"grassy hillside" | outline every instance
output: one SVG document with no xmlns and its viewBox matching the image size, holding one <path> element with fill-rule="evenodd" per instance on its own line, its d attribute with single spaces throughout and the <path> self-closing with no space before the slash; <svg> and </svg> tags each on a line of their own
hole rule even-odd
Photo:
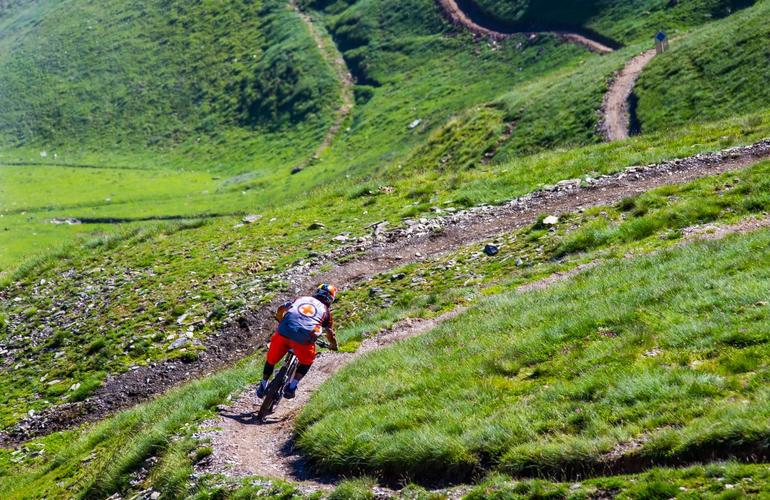
<svg viewBox="0 0 770 500">
<path fill-rule="evenodd" d="M 770 290 L 770 275 L 761 263 L 769 257 L 770 231 L 714 244 L 699 244 L 635 261 L 610 265 L 544 292 L 523 295 L 509 294 L 487 301 L 427 335 L 371 355 L 336 376 L 303 413 L 299 424 L 302 448 L 327 469 L 376 471 L 394 476 L 468 476 L 482 466 L 518 474 L 581 474 L 601 471 L 606 463 L 627 461 L 658 462 L 687 460 L 745 452 L 768 452 L 767 333 L 763 327 L 770 319 L 766 298 Z"/>
<path fill-rule="evenodd" d="M 552 27 L 556 28 L 583 27 L 625 44 L 643 39 L 650 40 L 658 30 L 664 30 L 673 34 L 712 20 L 726 17 L 735 11 L 753 4 L 755 0 L 701 0 L 678 2 L 671 2 L 664 0 L 631 1 L 625 0 L 555 0 L 539 1 L 521 0 L 511 1 L 489 0 L 464 0 L 463 4 L 470 7 L 475 7 L 481 12 L 498 20 L 523 27 Z"/>
<path fill-rule="evenodd" d="M 252 135 L 273 145 L 275 151 L 260 160 L 289 161 L 302 155 L 322 136 L 337 98 L 337 82 L 300 20 L 283 1 L 268 0 L 261 2 L 233 2 L 224 7 L 210 2 L 191 4 L 184 2 L 54 2 L 43 0 L 14 9 L 10 15 L 18 18 L 3 32 L 0 47 L 14 49 L 1 51 L 0 62 L 0 142 L 6 146 L 31 144 L 54 151 L 86 147 L 107 153 L 149 147 L 164 148 L 210 141 L 249 144 Z M 235 154 L 242 159 L 255 148 Z"/>
<path fill-rule="evenodd" d="M 436 178 L 445 179 L 462 170 L 480 168 L 551 148 L 591 144 L 602 140 L 596 129 L 599 108 L 607 79 L 639 46 L 602 57 L 546 36 L 530 40 L 515 38 L 499 45 L 488 45 L 450 27 L 430 0 L 401 0 L 396 4 L 370 0 L 347 3 L 305 2 L 321 32 L 326 25 L 357 79 L 355 108 L 328 150 L 306 171 L 290 177 L 290 169 L 308 159 L 326 131 L 338 101 L 338 85 L 301 20 L 287 5 L 276 0 L 221 10 L 207 4 L 174 6 L 167 21 L 160 5 L 77 3 L 75 10 L 43 0 L 20 4 L 9 12 L 0 45 L 18 47 L 1 55 L 0 104 L 9 111 L 0 118 L 0 134 L 21 148 L 0 147 L 0 163 L 35 163 L 161 169 L 129 183 L 91 185 L 88 202 L 76 201 L 60 187 L 81 182 L 81 170 L 62 169 L 50 177 L 46 168 L 26 168 L 25 180 L 18 174 L 23 167 L 0 167 L 2 220 L 0 270 L 9 270 L 36 253 L 101 236 L 118 228 L 106 225 L 54 226 L 48 222 L 55 218 L 101 218 L 145 219 L 256 212 L 342 178 L 367 180 L 397 169 L 436 169 Z M 646 128 L 657 128 L 648 105 L 665 82 L 655 80 L 642 91 L 640 110 Z M 665 118 L 680 124 L 690 118 L 689 96 L 671 95 L 665 106 L 676 114 Z M 30 182 L 40 183 L 48 198 L 44 207 L 27 207 Z M 210 182 L 186 184 L 191 177 L 180 169 L 210 172 Z M 26 79 L 30 70 L 47 86 L 39 91 Z M 188 30 L 194 30 L 198 46 L 184 49 Z M 280 73 L 288 56 L 297 75 Z M 757 7 L 740 14 L 759 21 Z M 77 59 L 52 48 L 61 44 L 68 54 L 83 52 Z M 287 94 L 282 85 L 302 81 Z M 91 29 L 81 29 L 82 19 L 91 19 Z M 247 116 L 270 117 L 270 125 Z M 244 108 L 248 98 L 263 104 Z M 158 175 L 171 181 L 157 184 Z"/>
<path fill-rule="evenodd" d="M 723 1 L 477 2 L 492 14 L 519 23 L 575 23 L 627 44 L 604 57 L 546 35 L 489 43 L 447 23 L 433 0 L 298 0 L 318 36 L 333 41 L 354 76 L 355 105 L 321 157 L 309 160 L 337 114 L 342 83 L 328 60 L 338 55 L 331 45 L 320 51 L 305 20 L 284 0 L 222 2 L 50 0 L 0 0 L 0 323 L 0 431 L 30 414 L 91 396 L 107 377 L 173 358 L 181 371 L 209 355 L 202 343 L 286 291 L 284 270 L 369 235 L 377 221 L 401 228 L 414 219 L 511 199 L 565 179 L 593 177 L 638 165 L 746 144 L 770 136 L 766 18 L 770 2 Z M 765 161 L 749 169 L 641 194 L 617 204 L 564 215 L 551 230 L 539 223 L 501 236 L 499 258 L 485 259 L 474 244 L 346 288 L 337 312 L 343 349 L 355 350 L 363 338 L 406 317 L 431 317 L 465 304 L 470 312 L 426 336 L 364 358 L 323 388 L 299 419 L 300 445 L 324 468 L 425 479 L 434 468 L 462 477 L 497 471 L 469 495 L 575 496 L 611 493 L 672 496 L 671 484 L 705 495 L 720 492 L 715 477 L 728 477 L 740 492 L 759 493 L 768 481 L 764 466 L 719 465 L 595 479 L 579 485 L 516 479 L 522 475 L 600 472 L 608 461 L 663 464 L 751 451 L 768 454 L 767 340 L 769 231 L 690 246 L 693 227 L 767 217 L 770 165 Z M 284 497 L 301 493 L 292 485 L 193 475 L 193 464 L 212 451 L 198 433 L 201 422 L 258 375 L 259 356 L 182 386 L 101 422 L 0 451 L 0 497 L 130 495 L 152 485 L 166 496 L 207 498 Z M 637 95 L 643 135 L 617 143 L 600 143 L 597 112 L 610 75 L 649 44 L 649 35 L 661 26 L 683 36 L 642 75 Z M 553 290 L 520 295 L 517 286 L 588 263 L 604 265 Z M 367 490 L 367 479 L 341 484 L 338 498 Z"/>
<path fill-rule="evenodd" d="M 606 239 L 598 243 L 592 254 L 565 263 L 568 267 L 585 260 L 605 260 L 631 252 L 640 253 L 669 248 L 681 241 L 670 234 L 684 226 L 710 221 L 730 222 L 749 213 L 763 211 L 762 205 L 743 205 L 745 199 L 766 200 L 768 162 L 745 172 L 717 176 L 686 185 L 661 189 L 613 207 L 598 207 L 583 214 L 573 214 L 564 218 L 557 231 L 551 232 L 536 228 L 526 228 L 506 236 L 500 259 L 479 260 L 477 246 L 462 248 L 448 255 L 397 270 L 405 274 L 401 281 L 392 282 L 392 271 L 346 291 L 338 309 L 346 349 L 355 348 L 356 335 L 377 330 L 403 315 L 432 315 L 458 302 L 472 301 L 486 294 L 496 294 L 550 273 L 555 269 L 550 259 L 563 241 L 570 241 L 575 234 L 596 229 L 597 223 L 609 220 L 609 225 L 625 228 L 629 225 L 646 226 L 650 221 L 667 220 L 667 225 L 657 225 L 652 233 L 636 233 L 636 238 Z M 190 481 L 193 463 L 210 453 L 209 445 L 195 437 L 201 420 L 211 415 L 214 407 L 258 375 L 260 356 L 256 359 L 172 391 L 156 400 L 124 412 L 89 429 L 73 432 L 59 433 L 26 444 L 21 452 L 0 451 L 0 495 L 13 498 L 36 493 L 55 497 L 65 493 L 89 496 L 107 496 L 116 491 L 127 493 L 152 486 L 167 495 L 176 496 L 197 494 L 206 499 L 216 493 L 217 497 L 236 498 L 255 488 L 261 489 L 264 496 L 288 494 L 294 487 L 264 481 L 254 482 L 249 478 L 234 480 L 204 476 Z M 482 373 L 493 370 L 483 383 L 482 395 L 489 380 L 495 397 L 506 395 L 496 405 L 518 396 L 507 388 L 511 383 L 522 384 L 521 390 L 534 391 L 542 381 L 551 386 L 565 364 L 573 371 L 581 368 L 579 356 L 597 355 L 604 349 L 619 349 L 613 369 L 632 370 L 627 366 L 629 353 L 638 353 L 647 348 L 643 342 L 624 344 L 625 335 L 642 336 L 646 324 L 656 318 L 640 310 L 639 329 L 629 333 L 618 328 L 615 336 L 588 336 L 585 347 L 573 347 L 554 362 L 559 363 L 557 372 L 545 370 L 546 362 L 521 369 L 530 376 L 507 382 L 498 372 L 502 363 L 515 363 L 519 355 L 504 359 L 499 358 L 499 349 L 486 345 L 491 339 L 481 335 L 472 343 L 466 342 L 463 349 L 420 349 L 399 363 L 409 362 L 412 356 L 427 356 L 432 359 L 422 368 L 430 370 L 434 355 L 453 357 L 472 350 L 478 356 L 493 356 L 494 360 L 482 366 Z M 721 491 L 718 477 L 725 477 L 741 491 L 751 492 L 763 488 L 766 481 L 765 467 L 713 464 L 704 469 L 676 470 L 656 470 L 640 476 L 602 478 L 584 482 L 581 491 L 612 489 L 633 493 L 672 484 L 703 492 Z M 490 304 L 514 302 L 533 307 L 525 322 L 533 318 L 535 336 L 555 330 L 556 325 L 542 325 L 543 308 L 572 307 L 560 297 L 586 297 L 606 296 L 608 280 L 619 280 L 631 270 L 637 275 L 657 262 L 647 260 L 634 264 L 616 264 L 593 277 L 580 280 L 576 288 L 566 285 L 553 292 L 519 299 L 503 298 L 483 301 L 470 313 L 472 318 L 490 315 Z M 641 358 L 648 372 L 666 377 L 673 355 L 680 364 L 688 355 L 710 360 L 697 369 L 707 371 L 718 368 L 720 377 L 725 379 L 724 394 L 697 393 L 690 395 L 701 407 L 708 397 L 722 397 L 735 388 L 732 384 L 736 377 L 760 377 L 763 372 L 757 370 L 757 375 L 731 363 L 752 358 L 740 357 L 763 347 L 760 343 L 744 348 L 739 343 L 714 358 L 708 358 L 709 346 L 705 338 L 696 345 L 676 346 L 676 356 L 657 345 L 660 352 L 653 356 Z M 724 254 L 732 255 L 748 244 L 765 246 L 766 235 L 733 242 L 725 249 L 710 256 L 710 249 L 683 250 L 653 258 L 665 263 L 658 268 L 663 275 L 684 259 L 693 267 L 709 268 L 708 264 L 718 260 L 724 268 L 735 263 Z M 384 442 L 398 443 L 410 422 L 422 429 L 431 422 L 440 423 L 426 417 L 425 409 L 415 405 L 418 400 L 410 385 L 403 385 L 397 399 L 405 404 L 402 413 L 393 413 L 392 404 L 385 413 L 406 419 L 391 427 Z M 471 493 L 477 496 L 489 491 L 514 492 L 534 495 L 542 491 L 560 492 L 571 485 L 535 481 L 513 482 L 502 477 L 491 477 Z M 467 325 L 475 324 L 491 333 L 497 331 L 482 321 L 473 323 L 468 317 L 461 317 L 457 322 L 431 335 L 425 342 L 465 342 Z M 352 446 L 365 436 L 376 437 L 380 427 L 370 427 L 376 434 L 352 433 L 344 423 L 338 422 L 345 437 L 338 445 L 351 446 L 340 456 L 333 447 L 334 460 L 357 453 Z M 405 382 L 400 379 L 410 372 L 398 368 L 377 374 L 381 388 L 372 394 L 379 394 Z M 602 402 L 597 394 L 597 401 L 547 400 L 543 404 L 556 405 L 554 412 L 574 403 L 586 411 L 586 421 L 600 417 L 589 411 Z M 664 297 L 686 304 L 688 281 L 677 279 Z M 382 288 L 382 296 L 389 295 L 393 301 L 391 307 L 371 299 L 368 290 L 373 286 Z M 331 386 L 317 400 L 308 417 L 327 404 L 330 394 L 337 394 L 338 389 Z M 721 299 L 731 288 L 720 286 L 712 288 L 704 287 L 732 309 L 739 306 L 733 302 Z M 752 322 L 767 311 L 761 306 L 745 308 L 745 322 Z M 371 367 L 372 358 L 367 358 L 344 374 L 342 380 Z M 150 456 L 159 459 L 149 475 L 138 473 Z M 370 400 L 367 396 L 343 411 L 358 423 L 356 406 Z M 633 417 L 639 409 L 631 402 L 623 401 L 619 407 Z M 466 383 L 474 378 L 454 378 L 464 390 L 474 392 L 475 387 Z M 545 395 L 562 394 L 561 386 L 541 387 Z M 485 420 L 481 429 L 474 425 L 467 428 L 485 432 L 496 426 Z M 562 338 L 542 345 L 558 352 Z M 430 376 L 416 382 L 422 391 L 429 389 Z M 750 267 L 726 280 L 731 284 L 754 268 Z M 463 418 L 462 403 L 457 402 L 448 407 Z M 583 388 L 586 382 L 578 377 L 565 382 Z M 398 283 L 419 278 L 421 282 L 405 288 Z M 402 351 L 379 354 L 394 361 Z M 516 265 L 511 256 L 524 257 L 526 265 Z M 577 420 L 568 418 L 569 430 L 577 429 Z M 413 411 L 423 416 L 412 420 L 404 414 Z M 340 495 L 357 485 L 342 484 Z M 64 338 L 65 359 L 69 359 L 70 348 Z M 706 207 L 699 212 L 692 209 L 704 200 Z M 509 342 L 524 342 L 525 337 L 516 335 Z M 689 323 L 685 331 L 691 332 L 699 326 Z M 756 281 L 746 281 L 742 288 L 751 288 Z M 438 401 L 427 396 L 424 401 L 432 405 Z M 629 287 L 621 289 L 623 294 L 634 294 Z M 545 397 L 538 394 L 531 408 Z M 380 323 L 371 322 L 378 314 L 382 318 Z M 694 274 L 693 281 L 709 271 Z M 620 229 L 619 234 L 632 234 L 627 229 Z M 562 321 L 560 315 L 553 315 L 554 322 Z M 617 297 L 605 299 L 609 302 L 622 299 Z M 616 325 L 608 323 L 602 326 L 608 329 Z M 446 372 L 442 368 L 437 375 L 443 377 Z M 644 296 L 649 279 L 640 293 Z M 324 428 L 329 421 L 323 421 L 318 427 Z M 544 413 L 560 422 L 553 413 Z M 490 444 L 499 444 L 499 440 L 490 439 Z M 510 410 L 499 408 L 503 416 Z M 676 311 L 686 314 L 685 307 Z M 430 440 L 436 434 L 425 434 Z M 682 269 L 683 276 L 691 267 Z M 762 256 L 755 252 L 746 256 Z M 94 356 L 104 360 L 102 353 Z M 709 207 L 719 206 L 719 212 Z M 450 338 L 444 334 L 452 330 Z M 698 300 L 708 301 L 710 296 Z"/>
<path fill-rule="evenodd" d="M 636 92 L 638 99 L 638 116 L 643 132 L 669 129 L 693 120 L 708 120 L 738 114 L 751 109 L 767 108 L 770 104 L 770 48 L 766 42 L 770 36 L 770 26 L 767 21 L 770 14 L 770 2 L 762 1 L 755 6 L 720 22 L 703 27 L 675 44 L 672 51 L 654 60 L 642 74 Z"/>
<path fill-rule="evenodd" d="M 441 173 L 412 167 L 396 168 L 364 186 L 326 186 L 313 191 L 303 200 L 258 211 L 262 218 L 254 224 L 241 225 L 239 217 L 214 218 L 204 223 L 168 225 L 146 229 L 129 226 L 116 233 L 87 240 L 84 245 L 34 261 L 15 272 L 0 294 L 6 337 L 4 345 L 24 361 L 17 369 L 0 374 L 5 403 L 0 406 L 0 421 L 5 427 L 22 418 L 31 409 L 37 411 L 68 400 L 73 396 L 65 389 L 88 380 L 91 392 L 106 375 L 171 357 L 196 358 L 199 348 L 168 351 L 169 344 L 193 327 L 193 340 L 200 341 L 265 301 L 271 300 L 283 283 L 279 273 L 314 252 L 321 254 L 343 244 L 332 240 L 335 235 L 348 234 L 351 239 L 368 234 L 367 225 L 387 219 L 393 228 L 436 207 L 455 208 L 503 201 L 564 179 L 617 171 L 627 166 L 692 154 L 695 137 L 700 143 L 701 152 L 767 136 L 770 120 L 766 116 L 759 127 L 749 128 L 745 119 L 708 128 L 700 127 L 676 134 L 650 135 L 627 142 L 533 155 L 496 167 Z M 237 209 L 245 196 L 239 192 L 211 196 L 211 210 Z M 134 205 L 129 203 L 99 213 L 119 216 Z M 327 225 L 323 230 L 307 230 L 315 220 Z M 392 192 L 379 191 L 379 186 L 391 186 Z M 737 200 L 731 210 L 742 213 Z M 329 207 L 324 213 L 317 212 L 317 206 Z M 3 220 L 29 216 L 18 214 Z M 540 254 L 547 259 L 554 254 Z"/>
</svg>

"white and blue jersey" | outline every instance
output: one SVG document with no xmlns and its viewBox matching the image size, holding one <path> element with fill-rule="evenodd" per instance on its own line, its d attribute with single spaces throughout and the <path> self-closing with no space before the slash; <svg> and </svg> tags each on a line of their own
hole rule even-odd
<svg viewBox="0 0 770 500">
<path fill-rule="evenodd" d="M 278 333 L 289 339 L 302 344 L 313 344 L 323 332 L 324 327 L 330 329 L 333 327 L 331 315 L 328 307 L 323 303 L 314 297 L 304 296 L 296 299 L 289 306 L 287 311 L 280 322 L 278 328 Z"/>
</svg>

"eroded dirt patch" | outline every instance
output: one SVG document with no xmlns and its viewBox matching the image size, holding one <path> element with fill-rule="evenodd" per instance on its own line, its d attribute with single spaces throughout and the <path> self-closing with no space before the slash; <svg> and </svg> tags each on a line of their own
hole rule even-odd
<svg viewBox="0 0 770 500">
<path fill-rule="evenodd" d="M 629 167 L 622 172 L 591 179 L 570 179 L 497 206 L 482 206 L 417 221 L 407 221 L 404 226 L 387 231 L 382 223 L 371 226 L 371 234 L 325 255 L 311 259 L 281 273 L 275 278 L 291 284 L 282 294 L 294 294 L 305 291 L 318 281 L 334 282 L 342 287 L 348 287 L 372 276 L 407 263 L 436 256 L 464 245 L 486 241 L 500 234 L 531 224 L 543 213 L 557 215 L 592 206 L 614 204 L 622 199 L 660 186 L 686 182 L 702 177 L 750 166 L 770 156 L 770 140 L 764 140 L 751 145 L 644 166 Z M 244 311 L 240 319 L 203 341 L 204 352 L 200 360 L 191 363 L 169 360 L 138 367 L 131 371 L 111 377 L 86 401 L 53 407 L 26 419 L 0 435 L 0 446 L 14 446 L 31 438 L 101 418 L 145 400 L 173 386 L 222 368 L 262 348 L 273 327 L 272 313 L 278 302 L 255 310 Z M 318 273 L 323 265 L 336 262 L 337 266 L 326 272 Z M 350 261 L 353 254 L 360 256 Z"/>
</svg>

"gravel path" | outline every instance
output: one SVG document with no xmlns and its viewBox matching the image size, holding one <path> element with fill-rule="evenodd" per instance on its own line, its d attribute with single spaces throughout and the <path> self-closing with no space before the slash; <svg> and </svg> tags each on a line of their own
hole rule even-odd
<svg viewBox="0 0 770 500">
<path fill-rule="evenodd" d="M 355 241 L 328 254 L 311 259 L 275 277 L 292 285 L 281 296 L 305 292 L 316 282 L 333 282 L 344 288 L 355 284 L 369 277 L 405 264 L 436 256 L 467 244 L 485 242 L 499 234 L 531 224 L 543 213 L 557 215 L 592 206 L 612 204 L 624 198 L 664 185 L 682 183 L 706 176 L 747 167 L 770 157 L 770 140 L 764 140 L 751 145 L 644 166 L 630 167 L 622 172 L 593 179 L 569 179 L 498 206 L 481 206 L 428 219 L 407 221 L 404 226 L 386 232 L 384 224 L 371 225 L 371 235 Z M 146 366 L 109 378 L 94 396 L 82 402 L 62 405 L 48 409 L 24 420 L 9 430 L 0 434 L 0 446 L 7 447 L 16 445 L 28 439 L 101 418 L 154 396 L 173 386 L 222 368 L 260 349 L 273 330 L 272 314 L 277 303 L 252 311 L 246 311 L 240 321 L 226 327 L 218 334 L 204 340 L 205 354 L 198 362 L 186 364 L 173 360 Z M 339 263 L 329 271 L 320 272 L 322 267 L 335 262 Z"/>
<path fill-rule="evenodd" d="M 656 54 L 655 49 L 651 49 L 631 59 L 621 71 L 616 75 L 604 97 L 602 109 L 602 122 L 599 127 L 604 137 L 607 141 L 623 140 L 629 137 L 630 125 L 630 107 L 629 100 L 632 94 L 636 82 L 642 71 L 652 60 Z"/>
</svg>

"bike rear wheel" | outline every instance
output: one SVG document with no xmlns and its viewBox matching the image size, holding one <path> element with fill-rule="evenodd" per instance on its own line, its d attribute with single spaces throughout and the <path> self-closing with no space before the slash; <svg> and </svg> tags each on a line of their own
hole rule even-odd
<svg viewBox="0 0 770 500">
<path fill-rule="evenodd" d="M 298 366 L 298 362 L 295 356 L 291 356 L 278 372 L 268 386 L 266 394 L 261 406 L 257 415 L 257 420 L 263 422 L 268 415 L 272 413 L 282 398 L 285 385 L 293 378 Z"/>
<path fill-rule="evenodd" d="M 268 386 L 267 391 L 259 410 L 257 417 L 258 421 L 263 421 L 273 410 L 282 396 L 282 391 L 287 375 L 287 367 L 283 366 Z"/>
</svg>

